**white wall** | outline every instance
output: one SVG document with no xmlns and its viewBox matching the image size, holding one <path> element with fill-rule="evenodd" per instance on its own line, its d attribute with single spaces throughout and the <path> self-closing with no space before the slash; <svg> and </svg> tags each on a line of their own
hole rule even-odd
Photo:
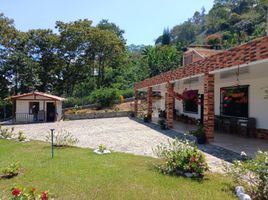
<svg viewBox="0 0 268 200">
<path fill-rule="evenodd" d="M 268 129 L 268 100 L 264 99 L 265 95 L 264 88 L 268 86 L 268 70 L 261 67 L 257 68 L 252 67 L 248 73 L 239 76 L 239 85 L 249 85 L 249 117 L 256 118 L 257 125 L 256 123 L 257 128 Z M 222 78 L 218 73 L 215 77 L 215 114 L 218 115 L 220 114 L 220 87 L 226 87 L 233 86 L 237 84 L 236 77 L 235 75 L 227 77 L 228 78 Z"/>
<path fill-rule="evenodd" d="M 33 117 L 35 116 L 29 114 L 29 103 L 32 102 L 39 102 L 39 109 L 40 111 L 43 110 L 46 112 L 47 106 L 47 102 L 53 102 L 55 101 L 50 101 L 49 99 L 44 97 L 44 99 L 47 99 L 44 104 L 44 100 L 40 101 L 37 100 L 42 98 L 37 96 L 36 95 L 36 100 L 33 98 L 29 97 L 29 98 L 24 97 L 21 99 L 34 99 L 32 100 L 17 100 L 16 103 L 16 121 L 18 122 L 22 122 L 33 121 Z M 57 100 L 56 105 L 57 121 L 61 119 L 62 117 L 62 102 Z M 46 121 L 46 116 L 45 119 Z"/>
</svg>

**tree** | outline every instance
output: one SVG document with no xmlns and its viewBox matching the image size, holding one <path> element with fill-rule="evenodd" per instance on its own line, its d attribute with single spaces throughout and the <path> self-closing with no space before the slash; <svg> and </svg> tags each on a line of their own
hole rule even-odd
<svg viewBox="0 0 268 200">
<path fill-rule="evenodd" d="M 268 36 L 268 0 L 258 0 L 258 3 L 262 6 L 264 6 L 267 12 L 266 13 L 266 33 Z"/>
<path fill-rule="evenodd" d="M 102 29 L 100 30 L 105 30 L 110 31 L 116 34 L 121 40 L 125 45 L 126 41 L 123 36 L 123 35 L 125 32 L 124 30 L 120 29 L 121 28 L 114 23 L 110 23 L 108 19 L 102 19 L 97 26 L 97 28 Z"/>
<path fill-rule="evenodd" d="M 28 46 L 30 55 L 31 55 L 32 60 L 33 60 L 37 63 L 38 67 L 37 71 L 37 75 L 40 81 L 40 85 L 36 87 L 38 90 L 43 92 L 48 91 L 46 92 L 58 92 L 54 91 L 53 91 L 53 87 L 56 83 L 55 73 L 57 72 L 59 65 L 58 60 L 59 62 L 58 55 L 58 47 L 59 39 L 58 35 L 54 34 L 53 34 L 52 30 L 49 29 L 45 30 L 41 29 L 38 29 L 34 30 L 30 30 L 29 33 Z"/>
</svg>

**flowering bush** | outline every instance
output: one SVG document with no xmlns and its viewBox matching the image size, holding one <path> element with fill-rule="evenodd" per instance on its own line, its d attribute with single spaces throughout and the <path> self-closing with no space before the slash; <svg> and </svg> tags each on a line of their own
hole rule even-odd
<svg viewBox="0 0 268 200">
<path fill-rule="evenodd" d="M 78 143 L 78 139 L 71 134 L 71 133 L 66 130 L 63 129 L 55 133 L 53 138 L 54 142 L 54 146 L 59 147 L 63 147 L 72 146 Z M 46 141 L 49 142 L 51 142 L 51 134 L 49 133 L 46 137 Z"/>
<path fill-rule="evenodd" d="M 185 175 L 186 173 L 190 173 L 195 177 L 203 177 L 204 173 L 208 168 L 205 158 L 205 156 L 202 152 L 198 150 L 194 143 L 190 143 L 187 141 L 175 139 L 175 140 L 171 141 L 169 140 L 167 144 L 163 144 L 159 145 L 154 149 L 154 153 L 159 157 L 165 159 L 165 163 L 158 168 L 165 174 L 181 175 Z"/>
<path fill-rule="evenodd" d="M 25 188 L 14 187 L 11 191 L 12 197 L 13 200 L 48 200 L 51 195 L 50 196 L 48 191 L 43 191 L 42 193 L 38 194 L 36 188 L 33 188 L 27 191 L 26 190 Z"/>
<path fill-rule="evenodd" d="M 268 200 L 268 152 L 263 152 L 259 151 L 257 154 L 255 159 L 248 160 L 242 161 L 236 161 L 232 164 L 234 165 L 226 166 L 226 171 L 234 180 L 237 183 L 245 186 L 246 190 L 251 196 L 253 199 L 262 200 Z"/>
</svg>

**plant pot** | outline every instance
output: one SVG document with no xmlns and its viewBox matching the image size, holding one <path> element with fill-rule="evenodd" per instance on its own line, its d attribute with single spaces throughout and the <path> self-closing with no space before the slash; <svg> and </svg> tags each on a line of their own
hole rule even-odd
<svg viewBox="0 0 268 200">
<path fill-rule="evenodd" d="M 166 130 L 167 129 L 167 125 L 165 124 L 161 124 L 160 127 L 162 130 Z"/>
<path fill-rule="evenodd" d="M 200 144 L 205 144 L 206 142 L 206 137 L 204 136 L 199 136 L 195 137 L 197 138 L 197 143 Z"/>
</svg>

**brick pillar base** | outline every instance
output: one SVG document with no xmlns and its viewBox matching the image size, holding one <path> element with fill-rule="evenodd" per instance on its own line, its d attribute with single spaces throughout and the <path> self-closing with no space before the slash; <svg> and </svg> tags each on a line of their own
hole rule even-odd
<svg viewBox="0 0 268 200">
<path fill-rule="evenodd" d="M 168 128 L 173 128 L 173 116 L 174 100 L 174 85 L 171 83 L 167 83 L 167 124 Z"/>
<path fill-rule="evenodd" d="M 138 112 L 138 90 L 135 90 L 134 95 L 134 114 L 137 118 Z"/>
<path fill-rule="evenodd" d="M 210 143 L 214 141 L 214 100 L 214 75 L 209 74 L 205 74 L 204 79 L 204 123 L 207 140 L 208 143 Z"/>
<path fill-rule="evenodd" d="M 153 92 L 152 91 L 152 87 L 149 87 L 147 91 L 147 115 L 150 119 L 152 116 L 152 111 L 153 113 L 152 108 L 152 98 Z"/>
</svg>

